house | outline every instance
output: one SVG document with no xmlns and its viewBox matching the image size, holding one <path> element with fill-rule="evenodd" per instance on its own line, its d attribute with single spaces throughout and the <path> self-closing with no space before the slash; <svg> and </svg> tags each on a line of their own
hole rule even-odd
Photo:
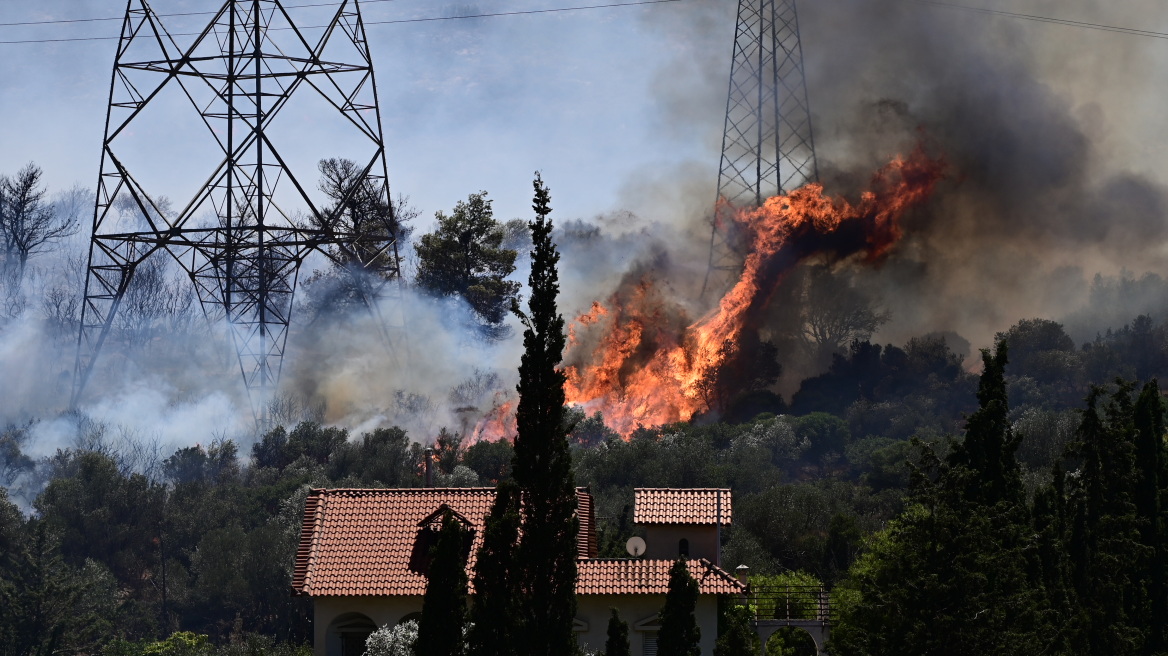
<svg viewBox="0 0 1168 656">
<path fill-rule="evenodd" d="M 308 596 L 313 600 L 315 624 L 314 647 L 315 656 L 359 656 L 364 650 L 364 639 L 377 627 L 415 618 L 420 611 L 427 581 L 425 573 L 436 524 L 448 510 L 472 533 L 467 578 L 473 578 L 475 556 L 482 540 L 482 524 L 495 498 L 495 488 L 420 488 L 416 489 L 313 489 L 307 499 L 292 586 L 293 594 Z M 577 489 L 577 513 L 580 520 L 578 547 L 577 615 L 574 626 L 580 643 L 602 650 L 612 606 L 629 622 L 632 654 L 656 654 L 657 613 L 664 604 L 670 568 L 678 557 L 686 557 L 690 573 L 699 583 L 700 595 L 695 614 L 702 633 L 702 654 L 712 654 L 717 630 L 717 596 L 743 594 L 745 586 L 719 566 L 719 538 L 722 525 L 731 523 L 731 495 L 729 489 L 636 489 L 633 521 L 645 527 L 646 553 L 640 558 L 598 558 L 593 500 L 586 488 Z"/>
</svg>

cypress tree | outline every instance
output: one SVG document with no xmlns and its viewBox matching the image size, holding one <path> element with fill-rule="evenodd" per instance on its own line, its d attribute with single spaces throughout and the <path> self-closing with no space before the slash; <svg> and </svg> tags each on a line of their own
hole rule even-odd
<svg viewBox="0 0 1168 656">
<path fill-rule="evenodd" d="M 670 572 L 669 586 L 664 606 L 659 615 L 660 629 L 657 648 L 659 656 L 700 656 L 700 629 L 697 625 L 694 613 L 699 593 L 698 583 L 690 576 L 684 560 L 679 559 L 672 565 Z"/>
<path fill-rule="evenodd" d="M 1151 557 L 1146 574 L 1149 599 L 1148 653 L 1161 653 L 1168 650 L 1168 626 L 1164 619 L 1168 617 L 1168 545 L 1162 495 L 1168 482 L 1163 475 L 1168 462 L 1164 440 L 1164 408 L 1158 383 L 1153 379 L 1143 387 L 1136 403 L 1134 421 L 1135 427 L 1137 476 L 1136 481 L 1136 504 L 1144 545 L 1151 550 Z"/>
<path fill-rule="evenodd" d="M 1037 654 L 1053 643 L 1049 614 L 1041 580 L 1043 570 L 1020 483 L 1020 468 L 1014 455 L 1019 441 L 1010 428 L 1004 373 L 1008 349 L 1000 342 L 994 354 L 983 351 L 985 367 L 978 391 L 979 409 L 968 419 L 965 438 L 944 461 L 929 447 L 922 448 L 921 465 L 914 468 L 908 507 L 897 520 L 870 542 L 867 553 L 856 562 L 845 585 L 861 593 L 858 601 L 841 608 L 841 623 L 832 640 L 849 653 L 869 655 L 914 654 Z M 1050 522 L 1044 510 L 1043 525 Z"/>
<path fill-rule="evenodd" d="M 414 648 L 416 656 L 460 656 L 462 652 L 462 629 L 466 619 L 467 599 L 466 554 L 466 535 L 461 523 L 448 511 L 444 516 L 438 540 L 431 552 L 432 559 L 430 564 L 417 640 Z"/>
<path fill-rule="evenodd" d="M 1021 438 L 1013 433 L 1008 414 L 1009 410 L 1004 372 L 1008 359 L 1008 347 L 1005 341 L 999 341 L 993 356 L 987 351 L 982 352 L 984 367 L 977 394 L 980 408 L 967 419 L 965 440 L 955 447 L 950 457 L 951 465 L 968 468 L 973 475 L 967 478 L 962 492 L 967 499 L 988 506 L 1004 501 L 1021 506 L 1023 502 L 1020 469 L 1015 454 Z"/>
<path fill-rule="evenodd" d="M 531 295 L 526 315 L 514 303 L 513 310 L 525 324 L 523 354 L 519 371 L 517 419 L 513 474 L 522 494 L 522 534 L 519 547 L 519 562 L 523 562 L 523 576 L 520 584 L 523 622 L 521 652 L 535 656 L 562 656 L 576 649 L 572 625 L 576 610 L 575 594 L 578 522 L 576 515 L 577 502 L 567 435 L 569 431 L 565 414 L 564 373 L 557 369 L 565 346 L 564 321 L 557 309 L 559 255 L 551 237 L 550 194 L 537 171 L 533 184 L 535 221 L 529 222 L 533 240 L 532 262 L 529 283 Z"/>
<path fill-rule="evenodd" d="M 1098 388 L 1091 390 L 1070 456 L 1078 465 L 1078 476 L 1068 497 L 1076 515 L 1069 546 L 1079 607 L 1075 626 L 1082 654 L 1141 653 L 1148 640 L 1147 614 L 1149 602 L 1143 582 L 1153 551 L 1141 542 L 1140 525 L 1134 497 L 1137 475 L 1134 438 L 1135 424 L 1131 384 L 1121 382 L 1103 409 L 1102 417 L 1098 406 L 1102 393 Z"/>
<path fill-rule="evenodd" d="M 1054 653 L 1071 652 L 1069 645 L 1070 636 L 1066 628 L 1074 616 L 1077 606 L 1072 585 L 1069 541 L 1071 530 L 1065 485 L 1066 477 L 1061 462 L 1056 462 L 1052 468 L 1050 485 L 1036 492 L 1032 514 L 1035 539 L 1038 555 L 1038 571 L 1037 580 L 1044 590 L 1052 615 L 1050 625 L 1054 627 L 1052 649 Z"/>
<path fill-rule="evenodd" d="M 471 656 L 513 656 L 518 653 L 516 643 L 519 634 L 517 623 L 521 615 L 517 608 L 517 596 L 515 588 L 520 570 L 515 559 L 515 549 L 519 538 L 520 516 L 519 491 L 513 481 L 507 480 L 498 485 L 496 498 L 485 521 L 483 542 L 477 554 L 474 581 L 475 596 L 470 616 L 472 624 L 469 635 L 469 647 Z"/>
<path fill-rule="evenodd" d="M 607 639 L 605 649 L 605 656 L 631 656 L 628 632 L 628 623 L 620 619 L 617 609 L 612 608 L 607 630 Z"/>
</svg>

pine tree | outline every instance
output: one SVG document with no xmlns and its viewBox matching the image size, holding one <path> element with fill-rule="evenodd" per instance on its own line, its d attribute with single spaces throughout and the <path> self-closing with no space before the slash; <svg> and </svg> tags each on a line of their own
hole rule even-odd
<svg viewBox="0 0 1168 656">
<path fill-rule="evenodd" d="M 433 548 L 417 641 L 414 648 L 416 656 L 461 656 L 463 641 L 462 630 L 466 620 L 467 606 L 466 547 L 466 535 L 461 523 L 448 511 L 444 516 L 441 530 L 436 544 Z"/>
<path fill-rule="evenodd" d="M 607 656 L 631 656 L 628 632 L 628 623 L 620 619 L 617 609 L 612 608 L 607 630 L 607 638 L 604 655 Z"/>
<path fill-rule="evenodd" d="M 520 585 L 524 622 L 520 652 L 534 656 L 560 656 L 571 653 L 576 646 L 572 626 L 576 610 L 575 596 L 578 520 L 575 513 L 577 504 L 567 435 L 569 431 L 564 410 L 564 373 L 557 369 L 565 346 L 564 321 L 557 309 L 559 255 L 551 238 L 550 193 L 537 172 L 533 183 L 535 220 L 529 223 L 533 240 L 532 262 L 529 283 L 531 295 L 526 315 L 514 304 L 513 309 L 525 325 L 523 354 L 519 371 L 517 422 L 513 474 L 523 496 L 522 534 L 518 553 L 524 574 Z"/>
<path fill-rule="evenodd" d="M 519 536 L 520 518 L 519 491 L 513 481 L 500 482 L 491 511 L 484 524 L 484 537 L 476 559 L 474 582 L 475 597 L 470 617 L 472 625 L 469 634 L 469 647 L 471 656 L 512 656 L 519 653 L 515 646 L 520 632 L 518 625 L 521 615 L 517 607 L 518 597 L 515 588 L 521 569 L 515 559 L 515 551 Z"/>
<path fill-rule="evenodd" d="M 514 303 L 520 284 L 507 278 L 515 269 L 516 250 L 503 248 L 504 234 L 503 226 L 494 219 L 492 205 L 485 192 L 479 192 L 457 203 L 450 216 L 439 211 L 435 216 L 438 225 L 434 232 L 423 235 L 414 245 L 418 257 L 417 286 L 426 292 L 439 297 L 461 296 L 470 306 L 483 323 L 484 334 L 489 337 L 499 336 L 510 305 Z"/>
<path fill-rule="evenodd" d="M 698 583 L 690 576 L 684 560 L 678 559 L 671 568 L 670 573 L 669 586 L 664 606 L 659 615 L 660 628 L 657 647 L 659 656 L 700 656 L 700 629 L 697 625 L 694 613 L 699 593 Z"/>
</svg>

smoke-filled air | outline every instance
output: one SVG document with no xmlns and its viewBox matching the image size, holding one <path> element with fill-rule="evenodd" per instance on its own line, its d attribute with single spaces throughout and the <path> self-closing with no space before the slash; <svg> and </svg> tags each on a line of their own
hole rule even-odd
<svg viewBox="0 0 1168 656">
<path fill-rule="evenodd" d="M 645 37 L 675 44 L 650 70 L 648 110 L 656 115 L 652 139 L 687 142 L 688 154 L 632 175 L 619 186 L 622 203 L 590 215 L 557 203 L 557 239 L 562 252 L 562 306 L 569 318 L 568 401 L 622 435 L 671 422 L 716 419 L 742 393 L 767 390 L 789 403 L 803 380 L 822 373 L 858 339 L 901 343 L 914 336 L 945 335 L 949 348 L 966 357 L 1021 318 L 1059 320 L 1077 344 L 1142 315 L 1162 319 L 1165 195 L 1158 172 L 1129 140 L 1128 127 L 1142 125 L 1140 85 L 1120 83 L 1141 77 L 1158 55 L 1148 47 L 1087 33 L 1088 43 L 1149 56 L 1111 75 L 1062 28 L 1039 30 L 1022 22 L 896 2 L 850 1 L 830 10 L 808 6 L 801 15 L 808 91 L 821 179 L 752 207 L 735 207 L 729 220 L 743 247 L 741 275 L 708 274 L 706 264 L 715 194 L 733 8 L 726 3 L 694 2 L 637 19 Z M 5 318 L 0 354 L 7 381 L 0 412 L 8 425 L 31 425 L 26 451 L 39 457 L 71 444 L 96 421 L 109 436 L 157 440 L 168 449 L 227 436 L 248 445 L 263 428 L 310 418 L 356 431 L 398 424 L 423 443 L 445 428 L 470 440 L 504 438 L 512 429 L 514 365 L 522 346 L 514 318 L 503 317 L 484 333 L 482 316 L 461 295 L 429 294 L 417 281 L 417 242 L 442 207 L 404 208 L 413 220 L 401 243 L 402 288 L 373 307 L 328 299 L 333 276 L 324 260 L 308 260 L 302 273 L 281 385 L 267 398 L 247 397 L 225 325 L 209 325 L 179 269 L 161 257 L 138 270 L 78 407 L 70 409 L 93 189 L 48 189 L 42 205 L 70 227 L 11 265 L 15 250 L 6 251 Z M 519 252 L 509 281 L 524 281 L 528 240 L 523 225 L 506 216 L 506 247 Z M 477 43 L 493 44 L 513 33 L 505 25 L 474 36 Z M 404 196 L 418 193 L 391 180 L 391 188 Z M 31 148 L 22 160 L 45 160 Z"/>
<path fill-rule="evenodd" d="M 1164 0 L 675 0 L 458 2 L 454 0 L 0 0 L 0 653 L 124 656 L 476 656 L 514 654 L 919 654 L 1168 654 L 1168 415 L 1160 383 L 1168 374 L 1168 34 Z"/>
</svg>

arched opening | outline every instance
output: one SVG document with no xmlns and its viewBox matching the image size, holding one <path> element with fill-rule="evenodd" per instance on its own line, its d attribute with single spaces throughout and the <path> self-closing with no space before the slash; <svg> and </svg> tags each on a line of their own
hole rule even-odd
<svg viewBox="0 0 1168 656">
<path fill-rule="evenodd" d="M 345 613 L 334 619 L 328 628 L 326 642 L 326 651 L 328 656 L 361 656 L 365 653 L 366 640 L 377 628 L 374 622 L 368 617 L 360 613 Z"/>
<path fill-rule="evenodd" d="M 414 621 L 416 623 L 420 623 L 422 615 L 420 611 L 415 611 L 405 615 L 398 620 L 399 625 L 406 622 L 410 621 Z"/>
<path fill-rule="evenodd" d="M 690 552 L 689 542 L 687 538 L 682 538 L 678 544 L 678 553 L 679 557 L 685 557 L 689 556 Z"/>
<path fill-rule="evenodd" d="M 765 653 L 769 656 L 816 656 L 819 652 L 818 646 L 810 632 L 799 627 L 783 627 L 772 633 L 766 641 Z"/>
</svg>

